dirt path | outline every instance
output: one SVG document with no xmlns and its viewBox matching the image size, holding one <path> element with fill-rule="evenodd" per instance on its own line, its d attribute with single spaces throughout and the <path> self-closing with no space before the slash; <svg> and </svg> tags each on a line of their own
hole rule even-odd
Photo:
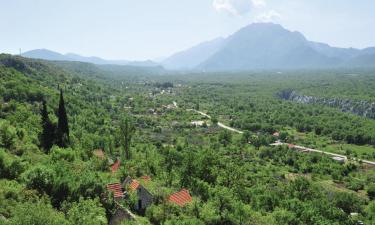
<svg viewBox="0 0 375 225">
<path fill-rule="evenodd" d="M 243 134 L 243 131 L 238 130 L 234 128 L 227 126 L 220 122 L 219 122 L 216 124 L 220 127 L 228 130 L 234 132 L 241 134 Z M 187 111 L 192 111 L 202 115 L 203 116 L 209 119 L 211 119 L 211 116 L 203 112 L 193 109 L 187 109 Z"/>
<path fill-rule="evenodd" d="M 344 159 L 346 162 L 348 159 L 349 158 L 345 155 L 338 154 L 324 151 L 315 149 L 309 148 L 302 146 L 294 145 L 294 148 L 301 151 L 310 152 L 314 152 L 324 154 L 335 157 L 339 157 Z M 375 162 L 366 160 L 364 160 L 356 158 L 352 158 L 352 160 L 357 161 L 361 161 L 363 163 L 370 165 L 375 166 Z M 286 143 L 284 144 L 288 144 L 288 145 L 290 144 Z"/>
</svg>

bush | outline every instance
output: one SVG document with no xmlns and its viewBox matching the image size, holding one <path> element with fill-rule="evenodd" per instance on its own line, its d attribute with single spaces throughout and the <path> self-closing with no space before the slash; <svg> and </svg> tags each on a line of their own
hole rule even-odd
<svg viewBox="0 0 375 225">
<path fill-rule="evenodd" d="M 75 160 L 75 156 L 73 150 L 70 148 L 65 148 L 67 149 L 56 147 L 58 146 L 53 146 L 51 150 L 51 156 L 52 160 L 56 162 L 59 161 L 64 160 L 69 162 L 73 162 Z"/>
<path fill-rule="evenodd" d="M 106 217 L 105 210 L 102 206 L 98 199 L 91 199 L 85 200 L 82 198 L 78 201 L 80 202 L 73 203 L 67 213 L 67 217 L 69 221 L 73 224 L 88 225 L 105 225 L 108 223 Z"/>
<path fill-rule="evenodd" d="M 367 190 L 367 194 L 371 200 L 375 200 L 375 184 L 372 184 L 368 186 Z"/>
<path fill-rule="evenodd" d="M 32 203 L 27 202 L 18 205 L 14 210 L 13 217 L 9 220 L 9 224 L 14 225 L 26 224 L 39 225 L 66 225 L 71 224 L 64 218 L 64 214 L 60 213 L 56 211 L 48 204 L 42 202 Z"/>
<path fill-rule="evenodd" d="M 47 193 L 47 194 L 51 193 L 53 187 L 55 174 L 53 170 L 44 166 L 37 166 L 39 167 L 35 167 L 26 173 L 24 177 L 24 181 L 26 184 L 27 188 L 31 189 L 35 189 L 42 193 Z"/>
</svg>

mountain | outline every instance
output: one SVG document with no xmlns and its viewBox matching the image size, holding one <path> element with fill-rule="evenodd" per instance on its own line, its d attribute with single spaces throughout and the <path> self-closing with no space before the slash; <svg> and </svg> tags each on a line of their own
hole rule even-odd
<svg viewBox="0 0 375 225">
<path fill-rule="evenodd" d="M 24 53 L 21 55 L 28 58 L 41 59 L 55 61 L 68 61 L 68 57 L 61 54 L 57 52 L 52 51 L 45 49 L 35 49 L 37 50 L 32 50 Z"/>
<path fill-rule="evenodd" d="M 108 60 L 93 56 L 91 57 L 82 56 L 74 53 L 71 53 L 63 54 L 46 49 L 37 49 L 26 52 L 21 55 L 28 58 L 40 59 L 54 61 L 71 61 L 84 62 L 96 64 L 101 65 L 113 64 L 114 65 L 124 65 L 144 67 L 153 67 L 158 66 L 160 65 L 150 60 L 144 61 L 138 61 L 116 60 Z"/>
<path fill-rule="evenodd" d="M 186 50 L 177 53 L 164 60 L 162 63 L 163 66 L 168 69 L 193 69 L 197 67 L 200 63 L 208 59 L 214 54 L 223 46 L 225 42 L 225 38 L 218 38 L 211 41 L 204 42 L 196 46 Z"/>
<path fill-rule="evenodd" d="M 163 63 L 167 68 L 182 69 L 188 68 L 203 71 L 241 71 L 252 70 L 275 69 L 305 69 L 328 68 L 357 67 L 375 67 L 375 48 L 360 49 L 331 47 L 327 44 L 309 41 L 301 33 L 290 31 L 277 24 L 269 23 L 255 23 L 241 29 L 232 35 L 224 39 L 219 39 L 201 44 L 182 52 L 180 52 L 170 57 Z M 186 63 L 190 66 L 186 67 Z"/>
</svg>

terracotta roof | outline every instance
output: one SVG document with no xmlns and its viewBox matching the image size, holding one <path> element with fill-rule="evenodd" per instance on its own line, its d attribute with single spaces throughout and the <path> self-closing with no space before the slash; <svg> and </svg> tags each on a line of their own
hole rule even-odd
<svg viewBox="0 0 375 225">
<path fill-rule="evenodd" d="M 119 169 L 120 165 L 120 161 L 117 159 L 113 165 L 112 164 L 111 169 L 112 173 L 114 173 Z"/>
<path fill-rule="evenodd" d="M 289 149 L 290 148 L 294 148 L 296 146 L 293 144 L 288 144 Z"/>
<path fill-rule="evenodd" d="M 123 190 L 120 183 L 113 183 L 111 184 L 107 184 L 107 190 L 113 192 L 114 196 L 114 198 L 124 197 Z"/>
<path fill-rule="evenodd" d="M 151 177 L 149 176 L 143 176 L 140 178 L 146 182 L 151 181 Z"/>
<path fill-rule="evenodd" d="M 183 189 L 179 192 L 177 192 L 169 196 L 168 201 L 172 203 L 174 203 L 182 207 L 183 206 L 186 204 L 191 202 L 192 200 L 192 199 L 191 195 L 190 195 L 188 190 L 184 189 Z"/>
<path fill-rule="evenodd" d="M 132 190 L 136 190 L 139 186 L 140 184 L 137 180 L 133 179 L 129 186 L 130 189 Z"/>
</svg>

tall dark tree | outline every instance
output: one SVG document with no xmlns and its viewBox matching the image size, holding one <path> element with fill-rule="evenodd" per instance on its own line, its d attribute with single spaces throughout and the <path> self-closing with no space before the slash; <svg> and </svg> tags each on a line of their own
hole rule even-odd
<svg viewBox="0 0 375 225">
<path fill-rule="evenodd" d="M 64 100 L 63 96 L 63 92 L 60 88 L 60 99 L 58 113 L 58 117 L 57 136 L 57 144 L 61 147 L 67 147 L 69 143 L 69 131 L 68 120 L 66 112 Z"/>
<path fill-rule="evenodd" d="M 121 144 L 123 145 L 124 153 L 122 154 L 121 155 L 122 160 L 125 155 L 125 159 L 129 160 L 131 156 L 130 155 L 130 146 L 133 134 L 134 134 L 135 130 L 135 128 L 132 122 L 129 117 L 125 117 L 122 121 L 120 126 L 121 136 Z"/>
<path fill-rule="evenodd" d="M 49 118 L 46 101 L 44 100 L 43 100 L 41 112 L 41 113 L 42 132 L 40 137 L 41 147 L 46 151 L 44 152 L 48 153 L 54 143 L 55 133 L 55 126 L 51 121 Z"/>
</svg>

